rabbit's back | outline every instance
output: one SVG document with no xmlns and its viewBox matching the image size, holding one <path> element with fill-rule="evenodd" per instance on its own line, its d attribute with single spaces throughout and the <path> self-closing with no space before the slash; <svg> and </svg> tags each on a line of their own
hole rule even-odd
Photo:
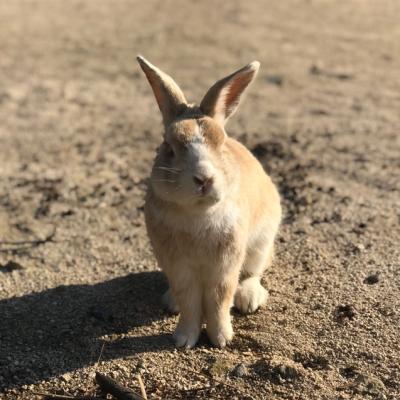
<svg viewBox="0 0 400 400">
<path fill-rule="evenodd" d="M 259 162 L 250 152 L 247 148 L 233 138 L 227 138 L 226 145 L 232 155 L 232 165 L 236 172 L 239 185 L 236 201 L 244 219 L 248 229 L 250 238 L 267 224 L 273 229 L 278 227 L 281 219 L 281 207 L 279 194 L 276 187 Z"/>
</svg>

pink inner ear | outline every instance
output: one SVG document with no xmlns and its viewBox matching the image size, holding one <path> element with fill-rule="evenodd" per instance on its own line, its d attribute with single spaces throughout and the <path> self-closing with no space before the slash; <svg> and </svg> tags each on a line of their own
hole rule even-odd
<svg viewBox="0 0 400 400">
<path fill-rule="evenodd" d="M 252 80 L 253 74 L 249 73 L 244 74 L 239 74 L 232 79 L 228 86 L 224 91 L 226 90 L 223 97 L 225 111 L 224 109 L 225 116 L 223 117 L 227 118 L 233 113 L 239 103 L 240 97 L 244 90 Z"/>
<path fill-rule="evenodd" d="M 164 89 L 161 86 L 160 82 L 156 79 L 152 73 L 145 71 L 146 76 L 148 79 L 152 89 L 158 105 L 160 110 L 163 114 L 166 113 L 171 113 L 172 110 L 168 106 L 168 105 L 165 93 L 163 93 Z"/>
<path fill-rule="evenodd" d="M 200 107 L 204 114 L 213 118 L 223 126 L 228 118 L 233 114 L 237 107 L 241 96 L 256 74 L 259 68 L 259 62 L 255 61 L 254 62 L 244 67 L 230 75 L 216 82 L 208 91 L 201 102 Z"/>
<path fill-rule="evenodd" d="M 185 97 L 179 87 L 171 77 L 152 65 L 141 57 L 138 57 L 138 61 L 148 80 L 152 89 L 158 105 L 163 117 L 164 125 L 166 126 L 170 124 L 173 119 L 177 117 L 178 113 L 185 107 L 187 103 Z"/>
</svg>

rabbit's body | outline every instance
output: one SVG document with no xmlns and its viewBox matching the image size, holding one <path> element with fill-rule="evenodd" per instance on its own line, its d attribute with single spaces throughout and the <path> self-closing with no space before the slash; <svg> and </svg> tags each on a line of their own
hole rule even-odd
<svg viewBox="0 0 400 400">
<path fill-rule="evenodd" d="M 166 274 L 170 287 L 165 299 L 171 311 L 179 311 L 181 315 L 174 337 L 178 346 L 191 347 L 195 345 L 200 334 L 202 323 L 206 324 L 208 336 L 215 345 L 224 346 L 233 336 L 229 310 L 233 303 L 243 312 L 253 312 L 266 301 L 267 293 L 260 283 L 261 274 L 271 261 L 274 239 L 280 223 L 281 211 L 278 192 L 260 164 L 246 148 L 234 139 L 228 137 L 215 115 L 206 114 L 207 102 L 199 108 L 187 106 L 170 118 L 168 114 L 173 107 L 161 100 L 160 87 L 156 87 L 152 72 L 165 83 L 163 89 L 177 90 L 158 69 L 139 60 L 152 86 L 163 114 L 166 127 L 165 140 L 159 151 L 154 164 L 146 199 L 145 212 L 147 229 L 159 266 Z M 182 103 L 179 91 L 174 97 Z M 149 73 L 148 65 L 152 68 Z"/>
</svg>

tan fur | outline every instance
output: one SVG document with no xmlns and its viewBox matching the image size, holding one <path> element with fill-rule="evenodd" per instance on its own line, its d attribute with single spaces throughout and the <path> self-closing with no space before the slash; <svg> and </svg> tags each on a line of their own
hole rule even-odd
<svg viewBox="0 0 400 400">
<path fill-rule="evenodd" d="M 196 133 L 197 123 L 196 119 L 183 119 L 171 124 L 167 132 L 167 137 L 176 142 L 176 144 L 182 144 L 184 145 L 191 142 L 195 137 Z"/>
<path fill-rule="evenodd" d="M 160 109 L 169 115 L 163 115 L 164 121 L 172 121 L 167 125 L 163 143 L 155 161 L 146 198 L 145 210 L 146 224 L 150 240 L 160 267 L 166 274 L 171 289 L 165 298 L 171 310 L 180 311 L 180 319 L 174 335 L 177 346 L 193 347 L 197 341 L 204 322 L 212 344 L 223 347 L 232 339 L 233 333 L 229 311 L 234 302 L 241 312 L 253 312 L 266 301 L 267 293 L 260 283 L 261 274 L 272 260 L 273 244 L 281 218 L 279 195 L 275 187 L 258 162 L 244 146 L 226 135 L 223 124 L 237 106 L 241 94 L 256 74 L 258 67 L 257 63 L 253 63 L 217 83 L 207 94 L 201 109 L 190 106 L 185 110 L 169 114 L 175 108 L 173 99 L 182 98 L 173 93 L 166 101 L 173 104 L 167 108 L 162 103 Z M 159 73 L 149 79 L 150 83 L 161 78 Z M 211 182 L 205 190 L 202 182 Z"/>
<path fill-rule="evenodd" d="M 198 124 L 199 124 L 202 130 L 204 137 L 205 143 L 211 148 L 215 150 L 220 148 L 224 141 L 226 137 L 226 135 L 223 129 L 209 117 L 205 117 L 198 120 Z"/>
</svg>

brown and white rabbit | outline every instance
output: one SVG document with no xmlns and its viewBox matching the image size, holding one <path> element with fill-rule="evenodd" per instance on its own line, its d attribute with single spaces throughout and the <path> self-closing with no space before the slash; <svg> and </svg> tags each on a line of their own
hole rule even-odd
<svg viewBox="0 0 400 400">
<path fill-rule="evenodd" d="M 276 188 L 254 156 L 241 144 L 226 134 L 223 126 L 237 108 L 241 95 L 257 74 L 259 63 L 255 61 L 221 80 L 211 87 L 198 107 L 187 103 L 184 95 L 173 79 L 139 55 L 138 61 L 152 88 L 163 117 L 165 132 L 153 166 L 146 199 L 145 212 L 147 230 L 158 264 L 167 276 L 170 288 L 164 296 L 170 310 L 181 313 L 174 337 L 177 346 L 191 348 L 197 343 L 204 322 L 211 342 L 217 346 L 224 347 L 233 337 L 230 309 L 233 304 L 243 313 L 252 313 L 265 303 L 268 294 L 260 282 L 261 275 L 272 259 L 274 239 L 277 233 L 281 218 L 280 198 Z"/>
</svg>

